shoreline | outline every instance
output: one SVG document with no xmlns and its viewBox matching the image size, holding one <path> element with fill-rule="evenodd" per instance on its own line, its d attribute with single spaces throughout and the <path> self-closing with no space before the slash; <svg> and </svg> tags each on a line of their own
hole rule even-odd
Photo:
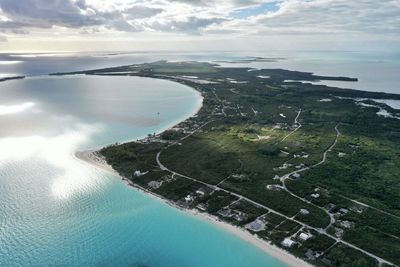
<svg viewBox="0 0 400 267">
<path fill-rule="evenodd" d="M 307 267 L 314 266 L 310 264 L 284 250 L 261 239 L 256 234 L 252 234 L 243 228 L 235 226 L 221 220 L 217 217 L 207 213 L 198 211 L 197 209 L 186 209 L 179 206 L 173 202 L 142 187 L 134 183 L 130 180 L 122 176 L 109 165 L 102 156 L 98 155 L 98 150 L 86 150 L 77 152 L 73 155 L 76 159 L 82 161 L 106 172 L 109 174 L 119 178 L 128 186 L 140 191 L 148 196 L 163 202 L 168 205 L 181 211 L 212 223 L 226 231 L 231 233 L 261 250 L 265 253 L 281 262 L 294 267 Z"/>
<path fill-rule="evenodd" d="M 148 196 L 158 200 L 189 215 L 199 218 L 213 224 L 218 227 L 238 237 L 247 243 L 249 243 L 268 255 L 289 266 L 298 267 L 311 267 L 312 265 L 288 252 L 260 238 L 256 234 L 252 234 L 245 229 L 228 223 L 221 220 L 217 217 L 208 213 L 200 211 L 196 209 L 186 209 L 179 206 L 177 204 L 170 200 L 154 193 L 136 184 L 127 178 L 122 176 L 107 163 L 103 156 L 99 155 L 98 152 L 102 147 L 98 147 L 90 149 L 76 152 L 72 155 L 78 160 L 82 161 L 88 164 L 120 179 L 123 183 L 132 188 L 140 191 Z M 197 93 L 201 99 L 200 98 L 199 104 L 190 116 L 188 116 L 184 119 L 175 121 L 171 123 L 171 126 L 157 131 L 156 134 L 160 134 L 170 129 L 192 117 L 197 115 L 203 107 L 204 97 L 200 91 L 186 84 L 183 84 Z M 146 136 L 137 138 L 136 140 L 126 140 L 120 143 L 135 142 L 146 138 Z M 165 80 L 183 85 L 182 83 L 168 79 Z M 163 78 L 154 78 L 158 80 Z"/>
</svg>

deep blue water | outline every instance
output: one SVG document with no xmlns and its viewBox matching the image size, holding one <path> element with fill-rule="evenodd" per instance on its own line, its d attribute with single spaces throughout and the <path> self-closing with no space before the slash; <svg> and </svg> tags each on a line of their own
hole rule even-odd
<svg viewBox="0 0 400 267">
<path fill-rule="evenodd" d="M 192 114 L 202 103 L 198 93 L 185 86 L 167 81 L 132 77 L 47 77 L 43 76 L 22 80 L 0 83 L 0 266 L 175 266 L 203 267 L 208 266 L 286 266 L 249 243 L 202 219 L 182 212 L 127 186 L 117 178 L 75 159 L 73 155 L 75 151 L 123 140 L 134 139 L 168 127 Z"/>
</svg>

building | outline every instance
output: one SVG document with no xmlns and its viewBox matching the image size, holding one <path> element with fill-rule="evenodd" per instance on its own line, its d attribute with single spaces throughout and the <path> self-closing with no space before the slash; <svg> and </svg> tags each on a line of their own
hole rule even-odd
<svg viewBox="0 0 400 267">
<path fill-rule="evenodd" d="M 269 190 L 278 191 L 283 189 L 282 186 L 278 185 L 267 185 L 267 189 Z"/>
<path fill-rule="evenodd" d="M 312 250 L 313 249 L 308 249 L 306 253 L 305 252 L 305 256 L 306 256 L 308 260 L 314 261 L 322 254 L 319 254 L 319 253 Z M 331 266 L 330 264 L 329 266 Z"/>
<path fill-rule="evenodd" d="M 148 184 L 149 187 L 153 189 L 157 189 L 161 187 L 162 186 L 162 182 L 160 181 L 150 181 Z"/>
<path fill-rule="evenodd" d="M 262 221 L 258 219 L 257 219 L 252 222 L 246 225 L 245 228 L 255 232 L 261 231 L 265 229 L 265 223 Z"/>
<path fill-rule="evenodd" d="M 312 237 L 312 235 L 307 233 L 300 233 L 299 238 L 300 239 L 304 241 L 305 241 Z"/>
<path fill-rule="evenodd" d="M 295 167 L 296 169 L 300 169 L 305 167 L 305 165 L 306 164 L 302 163 L 300 164 Z"/>
<path fill-rule="evenodd" d="M 200 189 L 196 191 L 196 194 L 203 196 L 205 195 L 205 192 L 201 189 Z"/>
<path fill-rule="evenodd" d="M 235 210 L 235 213 L 233 217 L 236 221 L 240 222 L 245 220 L 247 218 L 247 214 L 243 212 Z"/>
<path fill-rule="evenodd" d="M 349 210 L 344 208 L 340 208 L 339 211 L 342 215 L 343 213 L 343 215 L 348 213 L 349 211 Z"/>
<path fill-rule="evenodd" d="M 139 177 L 144 175 L 148 173 L 148 171 L 146 172 L 141 172 L 140 170 L 136 170 L 134 173 L 135 178 L 136 177 Z"/>
<path fill-rule="evenodd" d="M 340 223 L 341 227 L 348 229 L 352 228 L 353 224 L 352 222 L 345 220 L 347 221 L 341 221 Z"/>
<path fill-rule="evenodd" d="M 306 209 L 300 209 L 300 211 L 299 211 L 301 215 L 308 215 L 310 212 Z"/>
<path fill-rule="evenodd" d="M 311 194 L 311 197 L 316 199 L 320 197 L 320 194 L 316 193 L 315 194 Z"/>
<path fill-rule="evenodd" d="M 230 217 L 232 216 L 231 211 L 229 208 L 224 208 L 220 210 L 219 209 L 218 214 L 224 217 Z"/>
<path fill-rule="evenodd" d="M 344 234 L 344 230 L 340 228 L 335 227 L 335 236 L 338 238 L 342 238 Z"/>
<path fill-rule="evenodd" d="M 202 203 L 201 203 L 197 205 L 196 208 L 202 211 L 207 211 L 207 207 L 206 204 Z"/>
<path fill-rule="evenodd" d="M 285 238 L 281 243 L 283 246 L 288 248 L 292 247 L 295 243 L 294 241 L 289 238 Z"/>
<path fill-rule="evenodd" d="M 194 199 L 191 195 L 187 195 L 185 198 L 185 201 L 188 203 L 192 202 Z"/>
</svg>

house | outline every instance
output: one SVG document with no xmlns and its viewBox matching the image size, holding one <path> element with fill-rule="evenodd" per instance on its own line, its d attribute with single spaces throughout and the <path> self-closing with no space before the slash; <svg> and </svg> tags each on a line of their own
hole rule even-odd
<svg viewBox="0 0 400 267">
<path fill-rule="evenodd" d="M 204 196 L 205 194 L 205 193 L 202 189 L 198 189 L 196 192 L 196 194 L 201 195 L 199 196 Z"/>
<path fill-rule="evenodd" d="M 285 238 L 281 243 L 283 246 L 288 248 L 292 247 L 295 243 L 294 241 L 289 238 Z"/>
<path fill-rule="evenodd" d="M 338 238 L 342 238 L 342 237 L 344 234 L 344 230 L 340 228 L 335 227 L 335 236 Z"/>
<path fill-rule="evenodd" d="M 301 215 L 308 215 L 310 212 L 306 209 L 300 209 L 300 211 L 299 211 Z"/>
<path fill-rule="evenodd" d="M 316 199 L 320 197 L 320 194 L 316 193 L 315 194 L 311 194 L 311 197 Z"/>
<path fill-rule="evenodd" d="M 135 178 L 136 177 L 139 177 L 144 175 L 148 173 L 148 171 L 146 172 L 141 172 L 140 170 L 136 170 L 134 173 Z"/>
<path fill-rule="evenodd" d="M 136 177 L 138 177 L 142 176 L 141 171 L 140 170 L 136 170 L 134 173 L 135 178 Z"/>
<path fill-rule="evenodd" d="M 220 210 L 219 209 L 218 214 L 224 217 L 230 217 L 232 216 L 231 211 L 229 208 L 224 208 Z"/>
<path fill-rule="evenodd" d="M 197 205 L 196 208 L 202 211 L 207 211 L 207 207 L 206 204 L 202 203 L 201 203 Z"/>
<path fill-rule="evenodd" d="M 318 253 L 311 249 L 308 249 L 306 253 L 303 254 L 306 255 L 307 259 L 309 259 L 311 261 L 315 261 L 320 255 Z"/>
<path fill-rule="evenodd" d="M 306 164 L 302 163 L 300 164 L 295 167 L 296 169 L 300 169 L 305 167 L 305 165 Z"/>
<path fill-rule="evenodd" d="M 252 222 L 246 225 L 245 228 L 255 232 L 261 231 L 265 229 L 265 223 L 262 221 L 258 219 L 257 219 Z"/>
<path fill-rule="evenodd" d="M 166 182 L 170 182 L 174 180 L 173 176 L 171 175 L 166 175 L 164 176 L 160 179 Z"/>
<path fill-rule="evenodd" d="M 270 190 L 277 191 L 282 190 L 282 186 L 278 185 L 267 185 L 267 189 Z"/>
<path fill-rule="evenodd" d="M 279 170 L 283 170 L 288 168 L 292 166 L 292 164 L 285 163 L 280 167 L 278 167 Z M 283 151 L 281 151 L 281 152 L 281 153 L 288 154 L 290 153 Z"/>
<path fill-rule="evenodd" d="M 305 241 L 312 237 L 312 235 L 307 233 L 300 233 L 299 238 L 304 241 Z"/>
<path fill-rule="evenodd" d="M 149 187 L 153 189 L 157 189 L 161 187 L 162 185 L 162 181 L 150 181 L 148 184 Z"/>
<path fill-rule="evenodd" d="M 246 219 L 247 218 L 247 214 L 243 212 L 239 211 L 235 211 L 235 213 L 233 217 L 236 221 L 240 222 Z"/>
<path fill-rule="evenodd" d="M 344 208 L 340 208 L 339 211 L 340 213 L 344 215 L 348 213 L 349 211 L 349 210 Z"/>
<path fill-rule="evenodd" d="M 361 214 L 364 210 L 364 208 L 360 206 L 354 206 L 350 208 L 351 211 L 356 212 L 359 214 Z"/>
<path fill-rule="evenodd" d="M 185 198 L 185 201 L 188 203 L 192 202 L 194 199 L 191 195 L 187 195 Z"/>
<path fill-rule="evenodd" d="M 347 221 L 341 221 L 340 224 L 343 228 L 347 228 L 348 229 L 352 227 L 353 225 L 353 223 L 349 221 L 345 220 Z"/>
</svg>

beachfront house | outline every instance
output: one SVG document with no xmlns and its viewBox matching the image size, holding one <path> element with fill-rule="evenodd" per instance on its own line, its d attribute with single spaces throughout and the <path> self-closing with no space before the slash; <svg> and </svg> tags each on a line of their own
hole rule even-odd
<svg viewBox="0 0 400 267">
<path fill-rule="evenodd" d="M 261 231 L 265 229 L 265 223 L 262 221 L 258 219 L 257 219 L 252 222 L 246 225 L 245 228 L 255 232 Z"/>
<path fill-rule="evenodd" d="M 188 195 L 185 197 L 185 201 L 188 203 L 193 202 L 194 198 L 190 195 Z"/>
<path fill-rule="evenodd" d="M 281 243 L 284 247 L 291 248 L 295 243 L 294 241 L 289 238 L 285 238 Z"/>
<path fill-rule="evenodd" d="M 162 181 L 150 181 L 148 184 L 149 187 L 153 189 L 157 189 L 161 187 L 162 185 Z"/>
</svg>

